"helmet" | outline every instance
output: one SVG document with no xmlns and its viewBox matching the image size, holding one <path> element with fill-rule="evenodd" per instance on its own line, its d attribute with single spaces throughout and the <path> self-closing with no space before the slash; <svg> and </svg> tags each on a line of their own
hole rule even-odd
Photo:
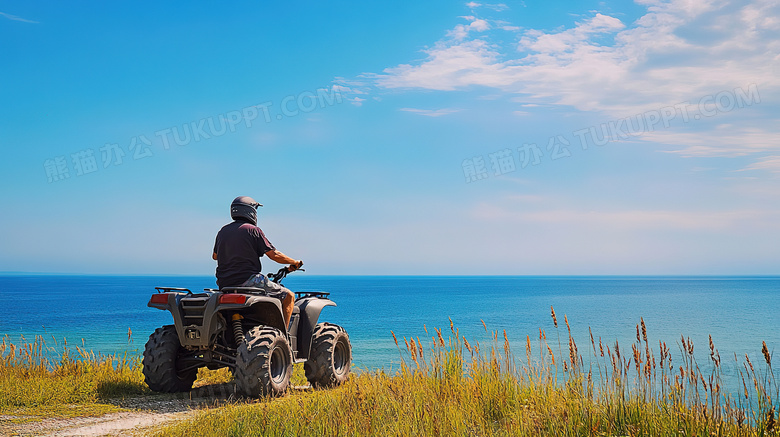
<svg viewBox="0 0 780 437">
<path fill-rule="evenodd" d="M 257 223 L 257 213 L 256 209 L 262 205 L 257 202 L 252 198 L 247 196 L 239 196 L 232 201 L 231 208 L 231 218 L 235 220 L 242 219 L 249 222 L 255 226 Z"/>
</svg>

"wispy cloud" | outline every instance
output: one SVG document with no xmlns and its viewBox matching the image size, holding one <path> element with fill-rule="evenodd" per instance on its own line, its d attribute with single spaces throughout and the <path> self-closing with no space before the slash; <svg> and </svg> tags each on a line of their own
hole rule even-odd
<svg viewBox="0 0 780 437">
<path fill-rule="evenodd" d="M 773 228 L 777 228 L 780 217 L 780 210 L 771 209 L 763 210 L 701 211 L 659 210 L 600 210 L 550 209 L 531 211 L 515 211 L 500 205 L 483 203 L 472 211 L 472 216 L 476 219 L 489 222 L 500 222 L 589 225 L 612 229 L 635 230 L 663 229 L 670 230 L 715 230 L 732 229 L 752 223 L 770 224 Z"/>
<path fill-rule="evenodd" d="M 773 0 L 753 0 L 748 3 L 725 1 L 703 3 L 684 0 L 642 0 L 648 12 L 633 23 L 624 23 L 615 17 L 600 13 L 580 21 L 571 29 L 548 31 L 530 29 L 522 32 L 518 45 L 509 46 L 490 41 L 490 34 L 470 29 L 477 19 L 468 25 L 458 25 L 426 52 L 423 62 L 390 67 L 379 73 L 365 75 L 381 88 L 414 88 L 436 90 L 454 90 L 477 86 L 484 86 L 527 95 L 538 102 L 565 105 L 581 110 L 598 110 L 617 115 L 669 105 L 746 83 L 757 83 L 763 89 L 778 88 L 780 83 L 775 72 L 780 68 L 780 40 L 776 37 L 780 28 L 780 3 Z M 469 7 L 478 8 L 480 4 L 470 2 Z"/>
<path fill-rule="evenodd" d="M 473 31 L 476 32 L 485 32 L 491 28 L 490 24 L 486 20 L 477 18 L 473 16 L 464 16 L 463 18 L 471 22 L 468 24 L 459 24 L 453 29 L 447 33 L 447 36 L 457 41 L 461 41 L 468 37 L 469 33 Z"/>
<path fill-rule="evenodd" d="M 449 108 L 445 108 L 433 110 L 428 109 L 406 108 L 400 108 L 401 111 L 414 113 L 420 115 L 432 117 L 437 117 L 445 115 L 461 111 L 459 109 Z"/>
<path fill-rule="evenodd" d="M 433 49 L 426 51 L 428 58 L 424 63 L 417 65 L 404 64 L 385 69 L 382 74 L 366 74 L 367 78 L 374 79 L 378 86 L 384 88 L 415 88 L 450 91 L 473 85 L 485 85 L 499 88 L 507 85 L 507 67 L 496 60 L 500 57 L 485 40 L 471 40 L 452 45 L 441 43 L 437 44 Z"/>
<path fill-rule="evenodd" d="M 7 14 L 9 13 L 0 12 L 0 16 L 2 16 L 10 20 L 23 22 L 27 23 L 38 24 L 40 23 L 37 21 L 29 20 L 15 15 Z"/>
<path fill-rule="evenodd" d="M 757 170 L 768 171 L 780 174 L 780 156 L 770 156 L 761 159 L 754 163 L 748 166 L 744 170 Z"/>
<path fill-rule="evenodd" d="M 708 95 L 753 83 L 768 96 L 780 90 L 780 38 L 780 2 L 776 0 L 718 0 L 711 2 L 692 2 L 688 0 L 638 0 L 648 11 L 634 22 L 625 23 L 616 17 L 594 11 L 567 29 L 544 30 L 532 29 L 518 30 L 502 21 L 485 21 L 478 17 L 477 9 L 489 6 L 474 1 L 466 4 L 473 12 L 463 18 L 470 23 L 457 25 L 425 52 L 422 61 L 388 67 L 381 72 L 363 74 L 360 79 L 371 93 L 395 90 L 429 90 L 446 91 L 485 89 L 488 94 L 502 93 L 517 94 L 511 101 L 522 104 L 514 114 L 522 116 L 535 105 L 557 105 L 580 111 L 597 111 L 619 118 L 684 102 L 695 102 Z M 778 150 L 778 132 L 768 120 L 777 118 L 775 114 L 764 114 L 749 122 L 722 129 L 714 126 L 715 120 L 700 124 L 698 133 L 677 127 L 643 135 L 641 139 L 669 146 L 666 150 L 686 157 L 739 156 Z M 511 32 L 516 43 L 502 43 L 501 32 Z"/>
<path fill-rule="evenodd" d="M 674 153 L 686 157 L 728 157 L 745 156 L 757 153 L 775 151 L 780 151 L 780 131 L 751 126 L 718 125 L 713 129 L 705 131 L 688 132 L 670 131 L 657 131 L 645 133 L 640 137 L 642 141 L 668 145 L 675 147 L 668 153 Z"/>
<path fill-rule="evenodd" d="M 359 97 L 354 97 L 350 98 L 345 99 L 350 102 L 352 105 L 357 106 L 362 106 L 363 103 L 366 99 Z"/>
<path fill-rule="evenodd" d="M 507 5 L 502 3 L 494 4 L 485 4 L 471 1 L 471 2 L 466 3 L 466 6 L 470 8 L 470 9 L 485 8 L 491 9 L 497 11 L 503 11 L 509 9 Z M 522 6 L 526 5 L 521 1 Z"/>
</svg>

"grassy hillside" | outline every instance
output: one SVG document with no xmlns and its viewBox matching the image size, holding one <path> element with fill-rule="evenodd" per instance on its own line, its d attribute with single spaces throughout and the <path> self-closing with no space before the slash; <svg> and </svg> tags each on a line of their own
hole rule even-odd
<svg viewBox="0 0 780 437">
<path fill-rule="evenodd" d="M 369 372 L 356 375 L 344 386 L 334 389 L 291 393 L 283 398 L 227 406 L 202 412 L 193 419 L 161 429 L 158 436 L 410 436 L 563 436 L 567 435 L 652 436 L 755 436 L 778 435 L 776 408 L 777 386 L 771 371 L 771 358 L 765 346 L 763 351 L 766 362 L 759 366 L 747 360 L 738 364 L 744 386 L 725 396 L 721 377 L 722 365 L 719 353 L 710 342 L 711 371 L 706 375 L 694 359 L 693 344 L 682 337 L 681 354 L 673 358 L 666 345 L 660 342 L 655 351 L 648 342 L 644 322 L 637 326 L 637 340 L 626 349 L 617 344 L 608 346 L 592 338 L 584 355 L 568 331 L 559 337 L 557 319 L 553 311 L 556 338 L 548 343 L 546 332 L 540 330 L 538 339 L 527 338 L 524 356 L 519 360 L 512 352 L 505 333 L 486 331 L 487 344 L 469 343 L 452 325 L 446 339 L 439 330 L 428 333 L 432 337 L 427 347 L 418 339 L 395 339 L 404 364 L 397 373 Z"/>
<path fill-rule="evenodd" d="M 672 355 L 665 343 L 649 344 L 644 323 L 637 324 L 637 340 L 629 346 L 607 345 L 592 337 L 583 350 L 570 335 L 568 320 L 560 327 L 553 311 L 554 331 L 550 340 L 542 329 L 534 340 L 528 337 L 519 355 L 512 351 L 506 334 L 486 329 L 483 342 L 467 340 L 451 325 L 448 332 L 423 330 L 429 340 L 396 339 L 402 364 L 398 372 L 359 372 L 341 387 L 325 390 L 292 390 L 283 398 L 251 400 L 237 398 L 219 407 L 203 409 L 191 419 L 158 429 L 155 435 L 164 436 L 363 436 L 367 435 L 386 436 L 600 435 L 751 436 L 780 435 L 777 411 L 778 387 L 772 371 L 772 358 L 765 345 L 761 364 L 747 359 L 736 361 L 740 387 L 723 388 L 721 355 L 710 341 L 707 372 L 695 361 L 691 341 L 681 337 L 680 352 Z M 41 337 L 17 347 L 6 340 L 0 344 L 0 415 L 31 417 L 97 415 L 118 409 L 106 401 L 123 396 L 151 396 L 144 383 L 138 358 L 95 355 L 78 348 L 73 356 L 67 349 L 51 359 Z M 217 384 L 230 380 L 230 373 L 225 369 L 215 372 L 201 371 L 196 385 Z M 301 384 L 303 376 L 297 367 L 294 384 Z"/>
</svg>

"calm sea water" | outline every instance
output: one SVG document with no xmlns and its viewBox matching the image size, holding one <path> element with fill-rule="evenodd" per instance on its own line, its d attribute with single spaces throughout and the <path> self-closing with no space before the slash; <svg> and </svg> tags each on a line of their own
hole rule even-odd
<svg viewBox="0 0 780 437">
<path fill-rule="evenodd" d="M 619 340 L 628 350 L 636 335 L 635 327 L 643 316 L 647 326 L 650 343 L 666 342 L 673 353 L 677 353 L 681 334 L 694 340 L 700 363 L 708 363 L 708 334 L 727 363 L 729 357 L 749 355 L 754 362 L 762 362 L 761 345 L 765 340 L 771 352 L 780 347 L 780 326 L 777 316 L 780 305 L 780 277 L 389 277 L 311 276 L 301 273 L 286 278 L 285 285 L 295 291 L 328 291 L 338 306 L 324 309 L 321 319 L 346 327 L 353 345 L 354 361 L 361 368 L 390 368 L 399 362 L 399 352 L 392 339 L 391 330 L 399 337 L 431 338 L 433 326 L 449 331 L 449 318 L 470 341 L 487 341 L 489 337 L 482 325 L 483 319 L 489 330 L 506 330 L 514 349 L 523 357 L 526 335 L 536 340 L 542 327 L 553 345 L 557 334 L 550 316 L 550 306 L 554 307 L 558 317 L 560 335 L 566 345 L 565 314 L 582 353 L 590 346 L 588 328 L 610 345 Z M 157 327 L 172 322 L 171 314 L 145 306 L 155 286 L 176 286 L 197 290 L 215 286 L 212 277 L 24 276 L 0 276 L 0 299 L 2 306 L 0 333 L 17 342 L 22 334 L 28 339 L 42 333 L 49 344 L 67 338 L 69 344 L 82 344 L 96 352 L 140 354 L 149 334 Z"/>
</svg>

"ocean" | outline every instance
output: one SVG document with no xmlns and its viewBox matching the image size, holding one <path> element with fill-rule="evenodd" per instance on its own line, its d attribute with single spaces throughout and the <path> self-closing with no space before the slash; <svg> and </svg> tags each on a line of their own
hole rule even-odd
<svg viewBox="0 0 780 437">
<path fill-rule="evenodd" d="M 709 335 L 723 358 L 726 377 L 736 371 L 735 355 L 743 359 L 746 353 L 754 363 L 762 362 L 761 346 L 765 340 L 771 354 L 780 346 L 780 326 L 777 316 L 780 305 L 780 277 L 605 277 L 401 276 L 309 276 L 303 272 L 290 275 L 283 283 L 294 291 L 328 291 L 338 306 L 325 308 L 320 320 L 343 325 L 351 338 L 355 365 L 361 369 L 396 369 L 401 357 L 391 335 L 392 330 L 399 339 L 416 337 L 429 344 L 435 326 L 448 334 L 451 322 L 471 343 L 491 341 L 481 322 L 491 331 L 506 332 L 517 357 L 524 359 L 526 336 L 537 342 L 541 328 L 553 346 L 559 334 L 565 350 L 567 338 L 564 314 L 570 323 L 572 334 L 587 362 L 590 346 L 589 327 L 596 339 L 612 346 L 617 340 L 627 352 L 636 340 L 636 325 L 644 318 L 649 340 L 657 352 L 659 340 L 666 343 L 678 361 L 681 335 L 694 341 L 697 360 L 705 368 L 709 360 Z M 145 306 L 156 286 L 186 287 L 194 291 L 215 286 L 213 277 L 170 276 L 0 276 L 0 298 L 2 302 L 0 333 L 15 342 L 42 334 L 48 345 L 62 345 L 63 340 L 98 353 L 140 355 L 149 334 L 158 326 L 173 323 L 169 313 Z M 553 327 L 551 305 L 557 314 L 558 328 Z"/>
</svg>

